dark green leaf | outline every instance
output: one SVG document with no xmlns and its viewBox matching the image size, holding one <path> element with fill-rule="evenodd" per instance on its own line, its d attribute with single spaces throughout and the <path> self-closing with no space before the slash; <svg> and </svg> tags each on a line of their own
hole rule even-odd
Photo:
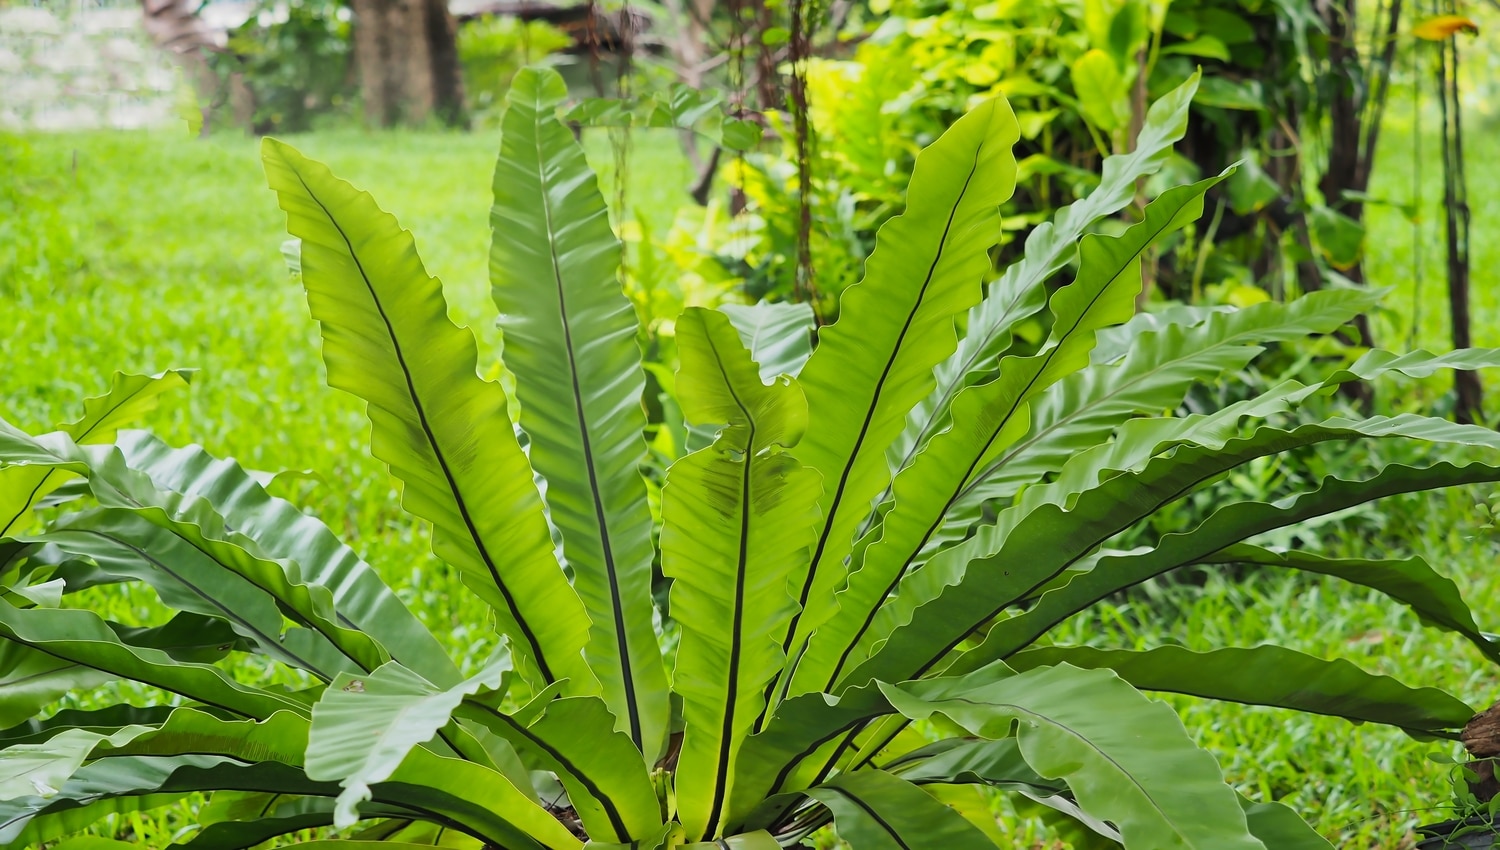
<svg viewBox="0 0 1500 850">
<path fill-rule="evenodd" d="M 333 596 L 334 615 L 341 625 L 363 631 L 383 646 L 393 657 L 442 688 L 457 683 L 462 677 L 439 643 L 395 595 L 374 570 L 349 547 L 342 543 L 327 526 L 284 500 L 270 496 L 235 460 L 214 458 L 197 445 L 176 449 L 142 431 L 125 431 L 115 440 L 129 467 L 142 471 L 160 488 L 207 500 L 228 526 L 253 541 L 271 558 L 296 562 L 306 583 L 326 587 Z"/>
<path fill-rule="evenodd" d="M 959 850 L 993 850 L 994 845 L 986 835 L 960 815 L 908 781 L 881 770 L 864 770 L 840 776 L 805 792 L 832 810 L 838 835 L 855 850 L 919 850 L 938 847 Z"/>
<path fill-rule="evenodd" d="M 1042 777 L 1066 780 L 1083 812 L 1118 826 L 1127 850 L 1178 847 L 1211 850 L 1267 850 L 1250 834 L 1235 792 L 1226 784 L 1212 756 L 1194 746 L 1176 713 L 1164 704 L 1149 700 L 1110 672 L 1081 670 L 1062 664 L 1003 678 L 983 687 L 957 687 L 964 680 L 919 682 L 881 688 L 894 706 L 907 717 L 920 720 L 940 713 L 977 736 L 995 739 L 1016 736 L 1022 756 Z"/>
<path fill-rule="evenodd" d="M 1341 717 L 1357 723 L 1370 722 L 1396 726 L 1413 733 L 1435 735 L 1464 725 L 1475 711 L 1448 693 L 1432 688 L 1413 689 L 1390 677 L 1370 674 L 1344 659 L 1328 661 L 1276 645 L 1247 648 L 1224 648 L 1198 653 L 1179 646 L 1166 646 L 1140 651 L 1054 646 L 1027 650 L 1011 656 L 1006 662 L 1019 671 L 1066 663 L 1077 667 L 1109 669 L 1140 690 L 1171 692 L 1224 701 L 1288 708 L 1303 712 Z"/>
<path fill-rule="evenodd" d="M 1454 631 L 1464 636 L 1491 660 L 1500 663 L 1500 646 L 1482 632 L 1454 582 L 1440 575 L 1424 560 L 1418 557 L 1403 559 L 1384 559 L 1332 558 L 1305 551 L 1275 551 L 1248 544 L 1235 544 L 1201 559 L 1199 563 L 1229 563 L 1279 567 L 1332 576 L 1377 590 L 1411 608 L 1425 623 Z"/>
</svg>

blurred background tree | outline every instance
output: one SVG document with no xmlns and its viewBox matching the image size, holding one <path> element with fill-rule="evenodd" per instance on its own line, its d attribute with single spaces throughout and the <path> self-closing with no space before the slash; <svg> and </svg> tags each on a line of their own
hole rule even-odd
<svg viewBox="0 0 1500 850">
<path fill-rule="evenodd" d="M 1203 68 L 1188 135 L 1169 167 L 1137 193 L 1142 204 L 1162 186 L 1240 165 L 1233 178 L 1211 193 L 1205 222 L 1178 235 L 1151 259 L 1149 300 L 1241 305 L 1325 288 L 1365 284 L 1365 212 L 1370 205 L 1396 205 L 1416 224 L 1415 206 L 1370 194 L 1385 109 L 1395 91 L 1435 94 L 1442 105 L 1446 262 L 1452 336 L 1457 345 L 1470 338 L 1458 38 L 1477 27 L 1457 0 L 647 0 L 557 0 L 260 0 L 247 20 L 207 54 L 220 79 L 214 102 L 229 110 L 241 85 L 253 102 L 249 124 L 257 132 L 301 130 L 328 116 L 359 114 L 371 126 L 492 124 L 514 70 L 536 61 L 560 66 L 574 85 L 614 104 L 574 112 L 578 124 L 608 127 L 617 168 L 629 169 L 629 126 L 680 125 L 683 151 L 696 173 L 689 192 L 701 206 L 718 197 L 729 217 L 701 244 L 745 298 L 808 302 L 822 321 L 832 320 L 838 293 L 856 280 L 879 225 L 899 211 L 914 153 L 978 100 L 998 94 L 1008 97 L 1022 124 L 1020 189 L 1006 210 L 1002 267 L 1033 228 L 1092 189 L 1102 157 L 1131 150 L 1148 103 Z M 693 127 L 704 107 L 765 128 L 761 143 L 731 150 Z M 1474 373 L 1462 373 L 1456 404 L 1460 418 L 1472 419 L 1481 397 Z M 1365 348 L 1375 341 L 1370 321 L 1364 316 L 1341 343 Z M 673 86 L 716 93 L 689 107 Z M 651 118 L 658 99 L 671 118 Z"/>
</svg>

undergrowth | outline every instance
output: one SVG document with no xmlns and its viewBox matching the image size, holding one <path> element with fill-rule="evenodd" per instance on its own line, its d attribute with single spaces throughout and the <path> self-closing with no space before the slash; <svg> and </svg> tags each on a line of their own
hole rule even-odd
<svg viewBox="0 0 1500 850">
<path fill-rule="evenodd" d="M 432 555 L 426 533 L 402 517 L 390 477 L 362 449 L 366 426 L 355 399 L 325 390 L 314 330 L 297 287 L 288 281 L 278 249 L 284 220 L 266 191 L 251 139 L 218 138 L 199 143 L 176 134 L 94 134 L 0 138 L 0 306 L 10 325 L 0 341 L 0 403 L 22 428 L 40 429 L 69 417 L 80 398 L 101 391 L 113 369 L 147 373 L 175 366 L 199 367 L 191 392 L 167 400 L 149 425 L 178 445 L 192 440 L 262 471 L 317 471 L 278 479 L 275 488 L 368 548 L 364 553 L 462 662 L 479 663 L 494 638 L 462 627 L 484 617 L 453 609 L 454 600 L 472 600 Z M 1275 642 L 1319 655 L 1348 654 L 1369 669 L 1409 681 L 1440 683 L 1479 705 L 1500 697 L 1500 685 L 1457 636 L 1420 629 L 1413 616 L 1370 591 L 1290 572 L 1244 578 L 1205 573 L 1184 581 L 1148 585 L 1066 626 L 1069 641 L 1148 646 L 1172 641 L 1203 648 Z M 1342 848 L 1402 848 L 1410 825 L 1444 819 L 1445 767 L 1426 760 L 1425 753 L 1449 748 L 1338 720 L 1173 698 L 1232 778 L 1254 783 L 1249 794 L 1292 804 Z M 415 231 L 431 271 L 449 284 L 456 321 L 474 325 L 483 349 L 495 349 L 496 331 L 485 322 L 488 183 L 495 145 L 490 134 L 393 133 L 376 136 L 341 130 L 298 138 L 295 143 L 373 193 Z M 1476 504 L 1485 494 L 1457 491 L 1390 501 L 1375 522 L 1354 522 L 1321 538 L 1324 549 L 1422 555 L 1457 582 L 1488 629 L 1500 620 L 1500 583 L 1490 568 L 1498 549 Z M 653 227 L 670 225 L 691 176 L 670 135 L 636 141 L 629 190 L 632 208 Z M 1411 300 L 1411 225 L 1391 207 L 1371 211 L 1371 279 L 1398 283 L 1382 333 L 1406 333 L 1395 321 Z M 99 830 L 150 848 L 169 844 L 189 814 L 175 806 L 102 824 Z M 1475 138 L 1473 196 L 1480 205 L 1500 202 L 1500 168 L 1489 170 L 1495 138 Z M 92 598 L 106 616 L 128 622 L 150 615 L 146 595 L 114 592 Z M 1476 288 L 1476 344 L 1496 344 L 1498 296 Z M 1417 342 L 1439 351 L 1445 330 L 1441 300 L 1427 298 Z M 1399 410 L 1437 403 L 1445 386 L 1407 386 L 1380 403 Z M 1001 827 L 1021 847 L 1050 846 L 1050 839 L 1027 818 L 1006 817 Z M 1437 228 L 1428 224 L 1426 293 L 1439 294 Z M 1476 208 L 1476 269 L 1498 245 L 1482 237 L 1487 218 Z M 1391 160 L 1411 156 L 1409 131 L 1386 134 Z M 609 176 L 612 159 L 603 139 L 590 139 L 594 164 Z M 1395 169 L 1375 184 L 1394 198 L 1409 190 Z"/>
</svg>

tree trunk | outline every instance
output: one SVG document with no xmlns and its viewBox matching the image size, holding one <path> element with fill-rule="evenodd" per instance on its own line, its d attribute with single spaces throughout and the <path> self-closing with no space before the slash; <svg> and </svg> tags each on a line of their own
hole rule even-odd
<svg viewBox="0 0 1500 850">
<path fill-rule="evenodd" d="M 444 0 L 427 0 L 424 4 L 427 21 L 427 36 L 429 47 L 435 111 L 440 121 L 447 126 L 468 128 L 468 124 L 462 75 L 457 45 L 457 25 Z"/>
<path fill-rule="evenodd" d="M 443 0 L 353 0 L 355 56 L 366 119 L 376 127 L 421 124 L 434 117 L 450 125 L 464 125 L 463 90 L 457 55 L 456 25 Z"/>
<path fill-rule="evenodd" d="M 1500 703 L 1475 716 L 1466 726 L 1461 735 L 1462 743 L 1475 760 L 1470 764 L 1476 775 L 1469 788 L 1481 801 L 1488 802 L 1500 793 L 1500 783 L 1496 777 L 1496 762 L 1500 755 Z"/>
<path fill-rule="evenodd" d="M 221 82 L 209 60 L 210 55 L 227 53 L 218 44 L 213 32 L 186 0 L 142 0 L 144 28 L 154 44 L 170 55 L 183 71 L 197 97 L 202 118 L 199 133 L 203 138 L 209 134 L 215 112 L 227 103 L 233 123 L 243 128 L 250 129 L 254 107 L 253 98 L 239 71 L 228 74 L 226 80 Z"/>
<path fill-rule="evenodd" d="M 1363 204 L 1347 197 L 1349 193 L 1364 193 L 1367 187 L 1374 150 L 1363 150 L 1364 135 L 1363 114 L 1370 105 L 1366 96 L 1370 82 L 1362 65 L 1356 43 L 1358 0 L 1342 0 L 1325 6 L 1321 11 L 1328 30 L 1328 65 L 1335 93 L 1329 105 L 1329 148 L 1326 169 L 1320 182 L 1324 203 L 1362 224 Z M 1354 321 L 1362 347 L 1373 347 L 1374 343 L 1367 315 L 1358 315 Z M 1355 283 L 1364 283 L 1362 258 L 1343 273 Z"/>
<path fill-rule="evenodd" d="M 1470 235 L 1471 211 L 1468 203 L 1463 148 L 1462 107 L 1458 90 L 1458 47 L 1451 39 L 1439 47 L 1438 84 L 1442 107 L 1444 150 L 1444 200 L 1447 272 L 1451 337 L 1455 350 L 1472 346 L 1470 303 Z M 1483 392 L 1478 373 L 1472 370 L 1455 371 L 1455 420 L 1461 423 L 1473 424 L 1482 417 Z"/>
</svg>

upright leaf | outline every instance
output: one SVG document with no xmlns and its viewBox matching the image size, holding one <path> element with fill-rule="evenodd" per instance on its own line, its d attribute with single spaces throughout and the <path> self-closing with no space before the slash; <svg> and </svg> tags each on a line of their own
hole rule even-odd
<svg viewBox="0 0 1500 850">
<path fill-rule="evenodd" d="M 685 312 L 676 325 L 683 365 L 676 381 L 686 416 L 694 424 L 724 426 L 713 445 L 679 460 L 670 468 L 663 494 L 662 570 L 673 579 L 671 611 L 681 630 L 674 687 L 682 696 L 686 729 L 675 775 L 679 816 L 692 839 L 719 838 L 738 750 L 765 706 L 763 690 L 784 667 L 782 640 L 795 610 L 790 591 L 804 575 L 817 519 L 818 475 L 782 450 L 798 443 L 808 419 L 800 388 L 785 376 L 766 386 L 730 321 L 720 313 L 696 308 Z"/>
<path fill-rule="evenodd" d="M 670 717 L 665 673 L 653 625 L 651 513 L 640 468 L 646 459 L 644 385 L 635 314 L 617 279 L 620 253 L 596 179 L 572 133 L 555 115 L 568 94 L 560 76 L 549 70 L 525 69 L 516 76 L 509 96 L 495 176 L 490 277 L 504 337 L 504 362 L 516 379 L 521 427 L 530 438 L 529 459 L 544 481 L 550 517 L 561 534 L 563 554 L 591 622 L 584 654 L 602 685 L 605 700 L 642 752 L 652 761 L 664 750 Z"/>
<path fill-rule="evenodd" d="M 536 698 L 545 702 L 545 714 L 528 725 L 521 716 L 507 714 L 479 701 L 465 701 L 455 713 L 477 723 L 509 743 L 533 765 L 552 771 L 568 792 L 568 800 L 595 841 L 610 838 L 624 844 L 659 831 L 662 825 L 660 806 L 645 762 L 628 735 L 614 728 L 616 720 L 597 696 L 550 699 L 543 695 Z"/>
<path fill-rule="evenodd" d="M 493 608 L 516 653 L 533 665 L 540 681 L 571 677 L 576 688 L 592 680 L 580 654 L 588 632 L 582 607 L 556 561 L 539 494 L 509 419 L 503 390 L 477 376 L 477 349 L 472 333 L 451 324 L 439 281 L 428 275 L 417 254 L 412 236 L 365 194 L 281 142 L 265 139 L 262 150 L 268 178 L 288 216 L 288 231 L 301 240 L 302 281 L 313 317 L 320 322 L 330 384 L 364 399 L 372 424 L 372 451 L 404 485 L 402 506 L 433 524 L 436 554 L 459 569 L 467 585 Z"/>
<path fill-rule="evenodd" d="M 782 845 L 768 832 L 761 830 L 753 832 L 724 837 L 711 842 L 704 842 L 678 846 L 683 850 L 778 850 Z M 659 844 L 648 850 L 656 850 L 667 845 Z"/>
<path fill-rule="evenodd" d="M 961 389 L 992 377 L 999 358 L 1011 344 L 1013 327 L 1045 306 L 1046 292 L 1042 284 L 1075 257 L 1080 240 L 1097 221 L 1124 208 L 1135 199 L 1138 181 L 1158 171 L 1167 160 L 1172 145 L 1186 133 L 1189 108 L 1200 77 L 1195 75 L 1151 105 L 1132 151 L 1104 159 L 1100 185 L 1085 198 L 1059 209 L 1051 220 L 1036 227 L 1026 238 L 1022 259 L 1009 267 L 988 289 L 987 297 L 968 312 L 966 334 L 955 352 L 936 369 L 936 390 L 913 411 L 901 436 L 891 445 L 890 458 L 893 470 L 904 468 L 927 441 L 947 424 L 950 406 Z"/>
<path fill-rule="evenodd" d="M 883 452 L 901 430 L 907 414 L 933 387 L 932 368 L 952 353 L 957 343 L 953 319 L 980 300 L 982 279 L 991 266 L 988 250 L 999 241 L 999 206 L 1013 193 L 1016 163 L 1011 149 L 1020 131 L 1008 104 L 999 99 L 985 102 L 964 116 L 916 159 L 904 214 L 891 219 L 880 229 L 862 281 L 843 292 L 838 322 L 820 331 L 819 344 L 800 375 L 808 400 L 811 428 L 800 452 L 805 462 L 823 475 L 822 521 L 809 572 L 797 590 L 799 612 L 785 646 L 792 655 L 833 612 L 832 594 L 846 579 L 844 560 L 872 500 L 890 481 Z"/>
<path fill-rule="evenodd" d="M 409 806 L 432 816 L 465 824 L 469 833 L 499 847 L 527 850 L 543 847 L 553 850 L 582 850 L 583 843 L 559 820 L 500 773 L 472 762 L 442 757 L 418 747 L 410 753 L 387 781 L 373 785 L 371 791 L 375 802 Z"/>
<path fill-rule="evenodd" d="M 1079 274 L 1073 284 L 1058 291 L 1051 301 L 1054 320 L 1051 336 L 1035 356 L 1006 358 L 997 380 L 967 388 L 956 399 L 950 427 L 934 437 L 908 468 L 899 473 L 893 486 L 894 504 L 881 525 L 881 539 L 865 550 L 862 564 L 850 577 L 847 590 L 838 594 L 839 611 L 813 638 L 797 672 L 809 690 L 821 690 L 832 684 L 847 665 L 864 660 L 857 651 L 887 596 L 894 592 L 914 559 L 932 537 L 976 470 L 1019 440 L 1029 425 L 1028 402 L 1043 390 L 1087 365 L 1097 329 L 1130 319 L 1141 284 L 1140 255 L 1162 235 L 1201 214 L 1203 193 L 1221 177 L 1170 190 L 1147 207 L 1144 219 L 1118 237 L 1092 236 L 1084 240 Z"/>
</svg>

